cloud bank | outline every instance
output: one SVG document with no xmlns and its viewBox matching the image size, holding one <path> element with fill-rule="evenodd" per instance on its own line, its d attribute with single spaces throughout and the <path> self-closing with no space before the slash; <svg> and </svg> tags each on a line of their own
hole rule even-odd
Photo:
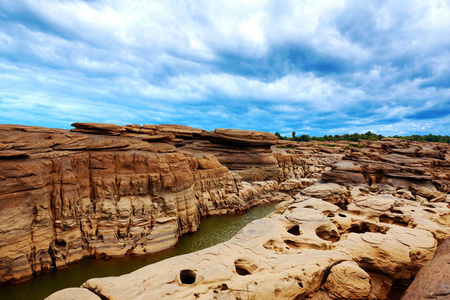
<svg viewBox="0 0 450 300">
<path fill-rule="evenodd" d="M 370 131 L 387 135 L 402 134 L 450 134 L 450 2 L 446 0 L 416 1 L 412 0 L 370 1 L 349 0 L 333 1 L 128 1 L 113 0 L 67 1 L 0 0 L 0 123 L 6 123 L 68 128 L 75 121 L 127 124 L 148 124 L 177 123 L 211 130 L 215 128 L 235 128 L 270 131 L 290 135 L 291 131 L 313 135 L 336 134 Z"/>
</svg>

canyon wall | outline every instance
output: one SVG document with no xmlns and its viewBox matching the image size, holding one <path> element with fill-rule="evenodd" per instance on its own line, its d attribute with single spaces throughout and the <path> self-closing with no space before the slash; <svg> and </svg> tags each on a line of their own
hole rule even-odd
<svg viewBox="0 0 450 300">
<path fill-rule="evenodd" d="M 169 248 L 176 244 L 179 234 L 197 230 L 201 216 L 221 214 L 244 210 L 254 205 L 263 203 L 271 199 L 259 197 L 277 189 L 276 181 L 247 183 L 242 181 L 240 176 L 231 172 L 212 155 L 181 152 L 166 141 L 175 137 L 171 133 L 155 134 L 126 132 L 121 126 L 100 124 L 82 124 L 80 129 L 73 131 L 21 126 L 0 125 L 0 282 L 15 281 L 46 271 L 63 267 L 88 256 L 105 257 L 150 253 Z"/>
<path fill-rule="evenodd" d="M 250 223 L 229 241 L 197 252 L 159 262 L 120 277 L 92 278 L 78 288 L 62 290 L 50 296 L 48 300 L 59 299 L 75 292 L 96 299 L 307 299 L 321 300 L 344 299 L 397 299 L 418 273 L 417 278 L 405 295 L 405 299 L 444 298 L 448 296 L 445 265 L 448 260 L 448 239 L 450 235 L 450 202 L 448 187 L 450 177 L 448 145 L 385 139 L 381 141 L 362 141 L 358 144 L 346 143 L 280 143 L 279 148 L 271 147 L 278 164 L 280 185 L 278 189 L 290 193 L 294 198 L 280 203 L 272 214 L 265 218 Z M 428 264 L 440 243 L 441 247 L 432 263 Z"/>
</svg>

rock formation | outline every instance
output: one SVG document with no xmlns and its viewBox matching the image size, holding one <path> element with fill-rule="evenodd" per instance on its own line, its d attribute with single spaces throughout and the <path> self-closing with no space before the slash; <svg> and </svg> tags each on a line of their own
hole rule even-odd
<svg viewBox="0 0 450 300">
<path fill-rule="evenodd" d="M 347 195 L 351 205 L 347 211 L 325 200 L 298 193 L 295 199 L 279 204 L 274 212 L 266 218 L 254 221 L 245 227 L 233 238 L 227 242 L 193 253 L 169 259 L 140 269 L 132 273 L 118 277 L 110 277 L 87 280 L 79 290 L 88 290 L 103 299 L 389 299 L 391 289 L 408 285 L 414 276 L 432 257 L 438 243 L 434 235 L 439 232 L 449 236 L 449 221 L 442 222 L 449 213 L 446 203 L 437 203 L 430 207 L 417 202 L 396 197 L 388 194 L 366 193 L 360 189 L 344 194 L 331 185 L 318 183 L 309 188 L 311 192 L 315 187 L 319 192 L 314 195 L 328 200 L 330 194 Z M 48 300 L 59 299 L 66 294 L 64 290 L 49 297 Z"/>
<path fill-rule="evenodd" d="M 450 275 L 449 271 L 450 265 L 450 238 L 447 238 L 438 248 L 432 260 L 421 269 L 412 283 L 402 298 L 404 300 L 434 299 L 439 300 L 448 299 L 450 296 Z"/>
<path fill-rule="evenodd" d="M 33 127 L 0 125 L 0 282 L 20 280 L 41 272 L 66 266 L 88 256 L 107 257 L 156 252 L 174 246 L 180 234 L 197 230 L 201 216 L 228 213 L 245 209 L 272 199 L 267 197 L 259 197 L 275 190 L 277 183 L 273 181 L 247 183 L 242 181 L 240 176 L 231 172 L 212 155 L 180 152 L 173 144 L 162 143 L 180 136 L 187 137 L 204 131 L 178 126 L 162 126 L 161 133 L 150 126 L 138 127 L 98 124 L 74 123 L 76 129 L 72 131 Z M 268 134 L 254 135 L 251 142 L 256 143 L 260 138 L 262 146 Z M 245 144 L 246 138 L 239 131 L 236 139 Z M 233 135 L 227 134 L 225 139 L 231 139 Z M 221 134 L 210 134 L 215 137 Z"/>
<path fill-rule="evenodd" d="M 445 144 L 414 142 L 396 139 L 386 139 L 379 141 L 298 143 L 279 141 L 271 133 L 225 129 L 217 129 L 211 132 L 180 125 L 118 125 L 74 122 L 72 131 L 36 127 L 0 125 L 0 281 L 16 281 L 50 269 L 60 268 L 88 256 L 105 257 L 150 253 L 174 246 L 180 234 L 196 230 L 202 216 L 229 213 L 267 202 L 284 200 L 270 216 L 250 224 L 228 242 L 194 253 L 162 261 L 123 276 L 89 280 L 80 288 L 62 290 L 48 299 L 227 299 L 388 299 L 397 290 L 405 290 L 421 268 L 432 258 L 437 246 L 450 236 L 450 146 Z"/>
</svg>

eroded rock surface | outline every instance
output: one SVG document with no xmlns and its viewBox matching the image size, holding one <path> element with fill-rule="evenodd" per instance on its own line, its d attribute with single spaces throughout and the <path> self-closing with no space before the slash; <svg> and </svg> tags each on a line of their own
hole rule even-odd
<svg viewBox="0 0 450 300">
<path fill-rule="evenodd" d="M 412 283 L 402 298 L 404 300 L 434 299 L 438 300 L 449 299 L 450 297 L 450 238 L 447 238 L 438 248 L 432 260 L 421 269 Z"/>
<path fill-rule="evenodd" d="M 335 187 L 328 184 L 315 183 L 317 190 L 325 191 L 328 187 L 329 192 L 318 195 L 321 199 L 300 193 L 292 200 L 280 203 L 272 214 L 265 218 L 254 221 L 245 227 L 233 238 L 227 242 L 193 253 L 173 258 L 148 266 L 129 274 L 118 277 L 91 279 L 81 286 L 104 298 L 113 299 L 389 299 L 390 290 L 407 286 L 418 271 L 432 258 L 438 244 L 435 232 L 449 236 L 448 206 L 430 207 L 416 201 L 407 200 L 386 194 L 373 193 L 369 195 L 359 190 L 352 193 L 350 199 L 352 207 L 347 210 L 325 200 Z M 423 209 L 428 209 L 434 213 L 423 213 Z"/>
<path fill-rule="evenodd" d="M 205 153 L 194 154 L 178 151 L 175 146 L 161 141 L 173 139 L 177 136 L 191 137 L 205 131 L 182 126 L 161 125 L 157 126 L 121 126 L 110 124 L 74 123 L 76 129 L 72 131 L 34 127 L 5 125 L 0 127 L 0 282 L 21 280 L 46 271 L 68 265 L 88 256 L 107 257 L 151 253 L 174 246 L 180 234 L 197 230 L 201 217 L 245 210 L 251 206 L 272 201 L 267 195 L 275 191 L 278 185 L 276 181 L 252 182 L 243 182 L 240 176 L 223 166 L 216 157 Z M 242 139 L 251 139 L 243 134 L 232 131 Z M 256 134 L 255 139 L 267 139 L 265 135 Z"/>
<path fill-rule="evenodd" d="M 424 265 L 432 258 L 437 246 L 450 236 L 450 159 L 447 144 L 422 143 L 393 139 L 352 143 L 296 143 L 279 141 L 270 133 L 225 129 L 218 129 L 212 132 L 180 125 L 134 125 L 120 126 L 112 124 L 74 123 L 73 131 L 23 126 L 0 125 L 0 281 L 16 281 L 44 271 L 62 267 L 88 256 L 101 257 L 151 253 L 173 246 L 180 234 L 196 230 L 202 216 L 229 213 L 272 201 L 283 201 L 270 216 L 250 224 L 228 242 L 190 254 L 160 262 L 123 276 L 88 280 L 81 289 L 85 297 L 110 299 L 251 299 L 389 299 L 391 291 L 405 289 Z M 73 290 L 62 290 L 48 299 L 78 299 Z"/>
</svg>

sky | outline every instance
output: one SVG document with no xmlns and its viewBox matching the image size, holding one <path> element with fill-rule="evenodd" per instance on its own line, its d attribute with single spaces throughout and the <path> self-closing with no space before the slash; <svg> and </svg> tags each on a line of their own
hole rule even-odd
<svg viewBox="0 0 450 300">
<path fill-rule="evenodd" d="M 289 137 L 291 133 L 315 135 L 373 132 L 386 135 L 437 134 L 450 135 L 450 0 L 321 0 L 267 0 L 186 1 L 100 0 L 0 0 L 0 123 L 69 128 L 72 122 L 97 122 L 120 124 L 181 124 L 209 130 L 217 128 L 230 128 L 278 132 Z"/>
</svg>

